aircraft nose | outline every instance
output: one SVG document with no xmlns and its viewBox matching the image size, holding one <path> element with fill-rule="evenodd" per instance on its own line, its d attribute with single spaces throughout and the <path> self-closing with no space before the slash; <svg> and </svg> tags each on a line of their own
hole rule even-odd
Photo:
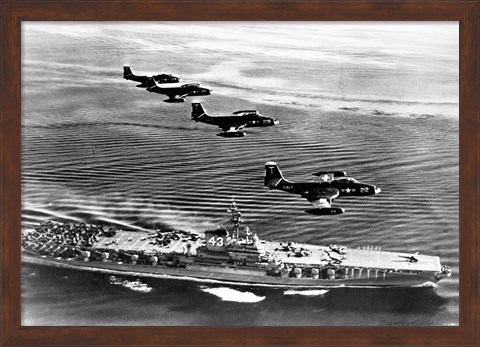
<svg viewBox="0 0 480 347">
<path fill-rule="evenodd" d="M 378 187 L 375 187 L 374 190 L 375 190 L 375 194 L 379 194 L 381 191 L 382 190 Z"/>
<path fill-rule="evenodd" d="M 274 125 L 278 125 L 279 123 L 280 122 L 276 119 L 274 119 L 273 122 Z"/>
</svg>

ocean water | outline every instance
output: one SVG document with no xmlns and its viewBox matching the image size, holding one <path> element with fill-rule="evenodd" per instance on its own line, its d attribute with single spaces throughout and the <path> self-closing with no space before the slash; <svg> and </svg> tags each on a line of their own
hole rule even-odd
<svg viewBox="0 0 480 347">
<path fill-rule="evenodd" d="M 440 256 L 442 262 L 452 268 L 453 276 L 438 283 L 438 288 L 341 288 L 307 291 L 160 278 L 142 278 L 134 274 L 121 275 L 126 285 L 111 283 L 109 274 L 29 264 L 22 264 L 22 325 L 287 325 L 333 326 L 338 325 L 457 325 L 459 297 L 458 264 L 458 26 L 454 23 L 179 23 L 29 23 L 22 24 L 22 230 L 45 220 L 103 223 L 143 230 L 166 226 L 201 232 L 226 222 L 226 210 L 234 196 L 247 224 L 262 238 L 321 244 L 335 243 L 351 247 L 379 246 L 383 250 L 417 252 Z M 303 213 L 311 205 L 301 197 L 263 187 L 264 162 L 275 160 L 286 178 L 295 181 L 314 180 L 313 172 L 330 169 L 343 170 L 360 181 L 381 187 L 382 193 L 371 197 L 334 199 L 333 206 L 343 207 L 347 212 L 337 216 L 314 216 Z M 136 83 L 122 79 L 123 64 L 129 64 L 136 75 L 170 73 L 182 77 L 182 83 L 196 82 L 213 90 L 209 97 L 188 98 L 184 104 L 164 104 L 165 97 L 135 87 Z M 217 136 L 221 129 L 190 120 L 191 101 L 201 101 L 209 115 L 226 115 L 241 109 L 257 109 L 264 115 L 279 119 L 279 126 L 248 129 L 244 138 L 224 138 Z M 138 279 L 147 286 L 143 292 L 128 284 Z"/>
</svg>

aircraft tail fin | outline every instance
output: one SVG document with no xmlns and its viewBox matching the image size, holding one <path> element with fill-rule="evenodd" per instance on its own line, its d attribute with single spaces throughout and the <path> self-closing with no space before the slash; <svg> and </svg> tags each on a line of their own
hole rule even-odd
<svg viewBox="0 0 480 347">
<path fill-rule="evenodd" d="M 275 162 L 270 161 L 265 163 L 265 176 L 264 185 L 267 186 L 272 189 L 282 182 L 287 182 L 284 178 L 280 170 Z"/>
<path fill-rule="evenodd" d="M 133 75 L 133 73 L 130 67 L 128 66 L 124 66 L 123 69 L 124 69 L 124 73 L 123 76 L 125 77 Z"/>
<path fill-rule="evenodd" d="M 206 115 L 206 113 L 201 103 L 192 103 L 192 109 L 191 118 L 195 120 L 196 120 L 203 115 Z"/>
</svg>

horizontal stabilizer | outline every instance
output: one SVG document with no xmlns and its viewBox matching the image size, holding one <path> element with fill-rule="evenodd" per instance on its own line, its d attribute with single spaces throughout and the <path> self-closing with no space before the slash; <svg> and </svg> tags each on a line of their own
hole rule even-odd
<svg viewBox="0 0 480 347">
<path fill-rule="evenodd" d="M 168 103 L 181 103 L 185 102 L 185 100 L 181 98 L 172 98 L 174 99 L 169 99 L 163 100 L 163 102 Z"/>
</svg>

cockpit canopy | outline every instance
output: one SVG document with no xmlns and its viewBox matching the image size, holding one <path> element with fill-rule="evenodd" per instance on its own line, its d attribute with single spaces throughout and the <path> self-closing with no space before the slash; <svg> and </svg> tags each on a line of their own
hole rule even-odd
<svg viewBox="0 0 480 347">
<path fill-rule="evenodd" d="M 262 115 L 256 110 L 240 110 L 232 113 L 239 116 L 253 116 L 258 117 Z"/>
<path fill-rule="evenodd" d="M 359 182 L 355 179 L 350 177 L 340 177 L 342 178 L 338 178 L 337 181 L 341 181 L 348 182 L 358 183 Z"/>
<path fill-rule="evenodd" d="M 199 87 L 199 84 L 191 83 L 193 84 L 185 84 L 181 86 L 183 87 Z"/>
</svg>

